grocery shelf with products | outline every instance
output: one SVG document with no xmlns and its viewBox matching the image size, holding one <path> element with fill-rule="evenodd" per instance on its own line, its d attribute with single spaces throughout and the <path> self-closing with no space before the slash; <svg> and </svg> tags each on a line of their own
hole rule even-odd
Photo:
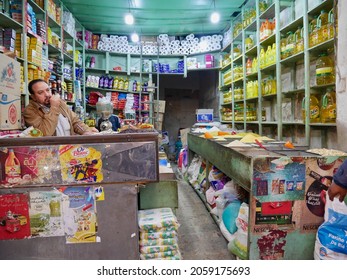
<svg viewBox="0 0 347 280">
<path fill-rule="evenodd" d="M 331 144 L 326 141 L 326 133 L 332 133 L 336 135 L 336 112 L 334 51 L 335 35 L 334 1 L 330 0 L 322 1 L 282 1 L 278 0 L 270 1 L 250 0 L 243 6 L 241 14 L 231 22 L 232 48 L 223 50 L 224 58 L 220 74 L 220 89 L 226 99 L 220 98 L 221 122 L 232 123 L 233 127 L 249 130 L 281 140 L 290 140 L 296 143 L 327 147 Z M 304 113 L 309 110 L 317 112 L 309 117 Z M 328 114 L 330 112 L 330 118 L 322 116 Z M 231 95 L 231 104 L 227 103 Z M 232 63 L 227 62 L 229 56 Z M 229 75 L 232 81 L 229 85 Z"/>
</svg>

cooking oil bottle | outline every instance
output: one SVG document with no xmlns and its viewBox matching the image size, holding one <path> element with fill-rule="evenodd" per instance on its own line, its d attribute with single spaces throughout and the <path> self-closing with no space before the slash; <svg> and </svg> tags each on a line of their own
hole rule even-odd
<svg viewBox="0 0 347 280">
<path fill-rule="evenodd" d="M 286 36 L 285 38 L 282 34 L 281 37 L 282 35 L 280 42 L 280 49 L 281 59 L 285 59 L 287 57 L 286 54 Z"/>
<path fill-rule="evenodd" d="M 326 41 L 328 38 L 328 14 L 325 10 L 321 10 L 321 12 L 317 20 L 317 24 L 319 28 L 318 31 L 317 44 L 319 44 Z"/>
<path fill-rule="evenodd" d="M 331 9 L 328 14 L 328 26 L 327 31 L 328 29 L 328 40 L 334 38 L 334 16 L 333 9 Z"/>
<path fill-rule="evenodd" d="M 294 54 L 302 52 L 304 49 L 304 45 L 303 36 L 303 29 L 299 26 L 297 30 L 295 31 L 294 36 L 295 46 L 294 50 Z"/>
<path fill-rule="evenodd" d="M 330 84 L 335 82 L 334 70 L 334 66 L 333 62 L 328 56 L 326 52 L 324 52 L 319 55 L 319 57 L 316 62 L 316 85 L 325 85 Z"/>
<path fill-rule="evenodd" d="M 254 45 L 253 35 L 249 35 L 245 40 L 245 49 L 247 50 L 251 49 Z"/>
<path fill-rule="evenodd" d="M 269 65 L 273 64 L 271 59 L 272 49 L 272 48 L 270 44 L 267 48 L 265 55 L 265 67 L 269 66 Z"/>
<path fill-rule="evenodd" d="M 290 31 L 287 33 L 286 48 L 286 57 L 289 57 L 293 55 L 294 54 L 295 44 L 294 35 L 292 31 Z"/>
<path fill-rule="evenodd" d="M 316 34 L 318 30 L 317 25 L 317 20 L 318 16 L 316 14 L 313 19 L 310 21 L 309 28 L 309 47 L 316 45 Z"/>
<path fill-rule="evenodd" d="M 313 95 L 311 95 L 310 98 L 309 111 L 309 115 L 310 123 L 316 123 L 320 122 L 320 107 L 318 99 Z M 302 103 L 302 110 L 303 120 L 305 123 L 306 119 L 305 100 L 305 98 L 303 98 Z"/>
<path fill-rule="evenodd" d="M 336 121 L 336 94 L 333 88 L 329 87 L 326 92 L 322 99 L 321 114 L 321 122 L 324 123 L 335 123 Z"/>
</svg>

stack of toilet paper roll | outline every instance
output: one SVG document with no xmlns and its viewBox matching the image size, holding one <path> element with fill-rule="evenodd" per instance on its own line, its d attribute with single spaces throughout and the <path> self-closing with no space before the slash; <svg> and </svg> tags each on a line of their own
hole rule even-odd
<svg viewBox="0 0 347 280">
<path fill-rule="evenodd" d="M 213 35 L 203 36 L 199 38 L 192 34 L 187 35 L 184 40 L 174 40 L 167 34 L 160 34 L 157 38 L 157 42 L 141 42 L 141 44 L 129 44 L 127 36 L 108 35 L 102 34 L 98 43 L 97 49 L 101 51 L 106 51 L 120 53 L 140 54 L 142 49 L 142 54 L 147 55 L 154 55 L 158 54 L 158 47 L 159 49 L 159 55 L 184 55 L 195 54 L 219 50 L 225 45 L 225 41 L 222 35 L 213 34 Z"/>
<path fill-rule="evenodd" d="M 190 34 L 186 36 L 185 40 L 169 40 L 168 34 L 161 34 L 158 36 L 159 50 L 159 55 L 166 55 L 171 54 L 175 55 L 179 54 L 180 55 L 195 54 L 205 52 L 220 50 L 221 48 L 221 43 L 223 39 L 223 35 L 217 35 L 217 34 L 205 36 L 200 37 L 200 39 L 193 34 Z"/>
<path fill-rule="evenodd" d="M 98 50 L 105 51 L 121 53 L 129 53 L 130 46 L 128 40 L 127 36 L 123 36 L 111 35 L 109 37 L 103 33 L 100 37 L 100 41 L 98 43 Z M 139 47 L 132 45 L 131 46 L 131 51 L 134 51 L 134 53 L 140 53 Z"/>
</svg>

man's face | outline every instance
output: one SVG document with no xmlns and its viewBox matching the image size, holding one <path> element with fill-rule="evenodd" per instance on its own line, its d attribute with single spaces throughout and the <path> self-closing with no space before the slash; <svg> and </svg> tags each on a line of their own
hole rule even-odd
<svg viewBox="0 0 347 280">
<path fill-rule="evenodd" d="M 50 99 L 52 96 L 51 90 L 50 89 L 48 85 L 44 82 L 37 82 L 37 83 L 33 85 L 32 89 L 34 93 L 34 94 L 31 95 L 32 99 L 40 104 L 47 106 L 51 105 L 50 104 Z"/>
</svg>

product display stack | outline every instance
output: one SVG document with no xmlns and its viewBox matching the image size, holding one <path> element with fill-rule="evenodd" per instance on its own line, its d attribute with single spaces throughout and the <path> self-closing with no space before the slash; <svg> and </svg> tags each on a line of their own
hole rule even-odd
<svg viewBox="0 0 347 280">
<path fill-rule="evenodd" d="M 181 254 L 179 250 L 177 237 L 178 235 L 177 231 L 179 226 L 177 219 L 171 208 L 157 208 L 155 209 L 139 210 L 138 217 L 140 236 L 140 257 L 142 260 L 151 259 L 157 259 L 178 260 L 182 259 Z"/>
</svg>

